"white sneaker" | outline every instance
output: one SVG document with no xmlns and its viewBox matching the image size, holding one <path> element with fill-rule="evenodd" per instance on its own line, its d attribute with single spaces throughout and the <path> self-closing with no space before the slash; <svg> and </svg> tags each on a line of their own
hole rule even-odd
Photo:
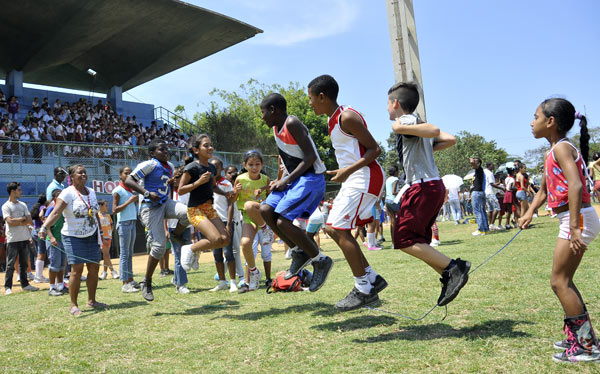
<svg viewBox="0 0 600 374">
<path fill-rule="evenodd" d="M 192 268 L 192 266 L 194 259 L 195 254 L 194 253 L 191 249 L 191 245 L 183 245 L 181 248 L 181 265 L 183 269 L 187 272 Z"/>
<path fill-rule="evenodd" d="M 49 283 L 49 279 L 43 276 L 41 278 L 35 277 L 34 278 L 33 282 L 36 283 Z"/>
<path fill-rule="evenodd" d="M 27 280 L 29 281 L 33 281 L 35 277 L 33 273 L 34 272 L 28 272 L 27 275 Z"/>
<path fill-rule="evenodd" d="M 20 274 L 17 274 L 17 282 L 20 282 Z"/>
<path fill-rule="evenodd" d="M 230 282 L 230 285 L 229 292 L 232 293 L 238 292 L 238 286 L 237 288 L 235 280 L 232 279 Z"/>
<path fill-rule="evenodd" d="M 117 279 L 119 278 L 119 274 L 118 273 L 116 270 L 112 270 L 111 273 L 113 279 Z"/>
<path fill-rule="evenodd" d="M 289 248 L 286 253 L 285 255 L 285 259 L 291 259 L 292 255 L 291 254 L 292 249 L 290 248 Z"/>
<path fill-rule="evenodd" d="M 189 294 L 190 292 L 190 290 L 184 285 L 176 287 L 176 293 L 183 294 Z"/>
<path fill-rule="evenodd" d="M 191 266 L 193 270 L 198 270 L 199 268 L 199 254 L 194 253 L 194 258 L 192 262 Z"/>
<path fill-rule="evenodd" d="M 257 290 L 259 287 L 260 280 L 261 278 L 261 274 L 257 267 L 257 269 L 253 272 L 250 272 L 249 277 L 249 290 Z"/>
<path fill-rule="evenodd" d="M 269 226 L 267 226 L 263 229 L 262 230 L 262 244 L 264 245 L 268 244 L 272 244 L 274 240 L 274 234 L 272 230 Z"/>
<path fill-rule="evenodd" d="M 10 288 L 6 288 L 5 291 L 5 295 L 7 296 L 12 294 L 12 290 Z"/>
<path fill-rule="evenodd" d="M 477 230 L 471 234 L 474 236 L 481 236 L 486 235 L 486 232 L 482 232 L 478 230 Z"/>
<path fill-rule="evenodd" d="M 108 272 L 104 271 L 100 274 L 99 279 L 101 280 L 105 280 L 107 277 L 107 273 Z M 83 279 L 83 276 L 82 277 Z"/>
<path fill-rule="evenodd" d="M 436 247 L 440 245 L 441 243 L 441 241 L 434 239 L 433 238 L 430 244 L 431 247 Z"/>
<path fill-rule="evenodd" d="M 132 283 L 130 282 L 131 283 L 127 283 L 122 286 L 122 292 L 125 293 L 133 293 L 138 292 L 141 290 L 139 289 L 134 287 Z"/>
<path fill-rule="evenodd" d="M 209 291 L 212 292 L 220 291 L 225 290 L 227 289 L 227 285 L 226 281 L 222 280 L 223 281 L 219 281 L 218 285 Z"/>
<path fill-rule="evenodd" d="M 33 291 L 37 291 L 40 289 L 36 287 L 31 285 L 29 285 L 24 288 L 23 287 L 23 291 L 27 291 L 29 292 Z"/>
<path fill-rule="evenodd" d="M 81 281 L 86 281 L 87 279 L 87 277 L 82 275 L 80 278 Z"/>
</svg>

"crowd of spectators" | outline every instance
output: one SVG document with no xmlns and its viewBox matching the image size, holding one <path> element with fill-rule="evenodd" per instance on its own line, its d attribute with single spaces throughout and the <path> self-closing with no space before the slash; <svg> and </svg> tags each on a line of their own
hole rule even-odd
<svg viewBox="0 0 600 374">
<path fill-rule="evenodd" d="M 39 160 L 43 155 L 56 156 L 58 152 L 63 152 L 62 156 L 73 157 L 125 157 L 125 150 L 121 147 L 87 147 L 76 144 L 98 144 L 116 146 L 145 146 L 154 138 L 159 137 L 167 141 L 171 148 L 185 148 L 187 144 L 187 137 L 177 129 L 166 125 L 160 126 L 153 120 L 149 127 L 137 122 L 136 116 L 125 116 L 116 112 L 109 101 L 98 100 L 95 105 L 89 100 L 81 98 L 75 103 L 63 102 L 57 98 L 53 104 L 46 97 L 41 101 L 36 97 L 31 104 L 31 110 L 23 112 L 16 96 L 11 96 L 7 100 L 0 89 L 0 139 L 32 143 L 33 144 L 0 143 L 0 155 L 19 155 Z M 63 147 L 49 145 L 43 146 L 35 142 L 64 142 L 73 143 Z"/>
</svg>

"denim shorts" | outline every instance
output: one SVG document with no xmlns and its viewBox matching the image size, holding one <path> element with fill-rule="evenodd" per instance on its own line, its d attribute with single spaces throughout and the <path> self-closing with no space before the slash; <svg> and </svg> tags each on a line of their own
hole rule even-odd
<svg viewBox="0 0 600 374">
<path fill-rule="evenodd" d="M 102 257 L 101 251 L 98 242 L 98 237 L 96 231 L 92 235 L 82 238 L 64 235 L 62 236 L 64 249 L 67 255 L 67 260 L 70 265 L 88 263 L 99 263 Z"/>
<path fill-rule="evenodd" d="M 66 254 L 62 242 L 58 241 L 58 248 L 52 245 L 51 245 L 50 241 L 46 241 L 45 244 L 47 248 L 48 256 L 50 264 L 49 265 L 49 270 L 53 272 L 59 272 L 65 269 L 66 263 Z M 42 241 L 42 245 L 44 244 Z"/>
<path fill-rule="evenodd" d="M 525 190 L 520 190 L 516 192 L 516 196 L 518 201 L 528 201 L 528 196 Z"/>
</svg>

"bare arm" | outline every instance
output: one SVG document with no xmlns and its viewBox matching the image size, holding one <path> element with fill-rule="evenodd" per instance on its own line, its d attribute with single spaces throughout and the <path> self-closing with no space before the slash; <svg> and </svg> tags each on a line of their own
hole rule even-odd
<svg viewBox="0 0 600 374">
<path fill-rule="evenodd" d="M 115 214 L 120 212 L 126 208 L 129 204 L 137 202 L 139 199 L 138 195 L 135 194 L 130 197 L 126 202 L 120 205 L 120 195 L 118 194 L 113 194 L 113 204 L 112 209 Z"/>
<path fill-rule="evenodd" d="M 392 128 L 395 133 L 403 135 L 409 135 L 416 136 L 424 138 L 432 138 L 440 136 L 440 129 L 436 126 L 432 124 L 428 123 L 421 123 L 413 125 L 404 125 L 400 123 L 399 119 L 395 119 L 397 120 L 392 124 Z"/>
<path fill-rule="evenodd" d="M 327 174 L 333 175 L 331 181 L 342 183 L 352 174 L 359 169 L 372 163 L 381 153 L 381 149 L 368 130 L 356 113 L 349 111 L 342 112 L 342 114 L 340 123 L 344 132 L 354 136 L 357 140 L 366 150 L 362 157 L 353 164 L 345 168 L 335 170 L 331 171 L 327 171 Z"/>
<path fill-rule="evenodd" d="M 197 180 L 190 184 L 191 178 L 190 172 L 184 171 L 181 177 L 179 186 L 178 191 L 180 195 L 184 195 L 192 191 L 201 185 L 208 182 L 212 179 L 214 183 L 214 178 L 211 178 L 211 173 L 208 171 L 201 175 Z"/>
<path fill-rule="evenodd" d="M 62 199 L 58 198 L 56 200 L 55 206 L 54 208 L 41 227 L 42 231 L 45 231 L 53 226 L 59 218 L 62 213 L 66 207 L 67 205 Z"/>
<path fill-rule="evenodd" d="M 435 138 L 433 147 L 433 151 L 437 151 L 445 149 L 451 147 L 455 145 L 457 141 L 455 137 L 455 136 L 452 135 L 448 133 L 441 131 L 439 131 L 439 135 Z"/>
</svg>

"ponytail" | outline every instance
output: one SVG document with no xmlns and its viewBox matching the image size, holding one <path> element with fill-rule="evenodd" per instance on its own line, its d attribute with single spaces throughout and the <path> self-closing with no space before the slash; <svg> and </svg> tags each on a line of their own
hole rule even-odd
<svg viewBox="0 0 600 374">
<path fill-rule="evenodd" d="M 584 115 L 579 112 L 575 112 L 575 119 L 580 119 L 580 147 L 582 158 L 587 165 L 589 154 L 589 140 L 590 138 L 587 126 L 587 119 Z"/>
</svg>

